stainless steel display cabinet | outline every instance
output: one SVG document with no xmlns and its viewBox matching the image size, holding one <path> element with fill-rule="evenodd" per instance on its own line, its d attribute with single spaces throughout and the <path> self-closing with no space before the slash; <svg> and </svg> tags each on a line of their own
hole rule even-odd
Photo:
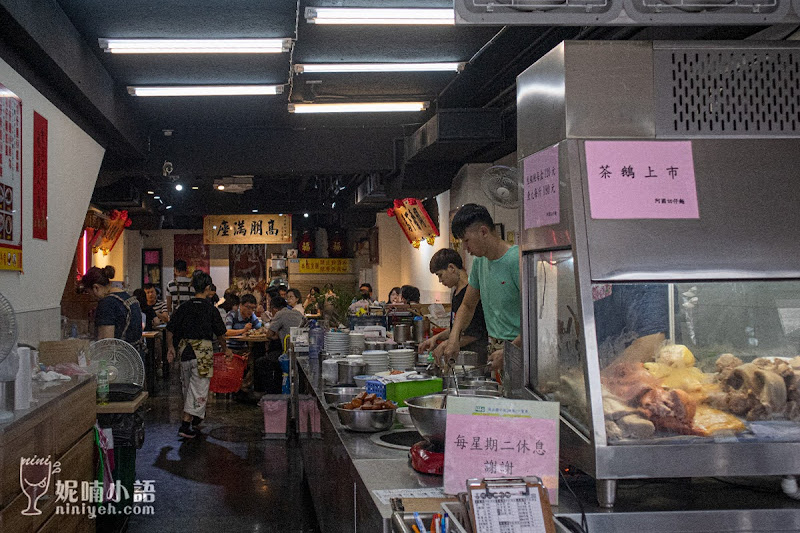
<svg viewBox="0 0 800 533">
<path fill-rule="evenodd" d="M 525 221 L 535 183 L 528 181 L 522 216 L 523 337 L 528 390 L 534 397 L 562 402 L 561 458 L 597 478 L 600 505 L 613 506 L 616 480 L 644 478 L 800 475 L 800 358 L 800 301 L 800 43 L 712 42 L 564 42 L 518 77 L 518 161 L 522 180 L 533 176 L 525 165 L 544 150 L 557 150 L 558 221 L 535 227 Z M 597 141 L 635 142 L 641 153 L 660 152 L 666 141 L 690 148 L 698 216 L 686 218 L 645 218 L 623 200 L 611 216 L 591 190 L 598 182 Z M 609 160 L 621 163 L 617 145 L 609 145 Z M 635 180 L 616 165 L 614 178 Z"/>
</svg>

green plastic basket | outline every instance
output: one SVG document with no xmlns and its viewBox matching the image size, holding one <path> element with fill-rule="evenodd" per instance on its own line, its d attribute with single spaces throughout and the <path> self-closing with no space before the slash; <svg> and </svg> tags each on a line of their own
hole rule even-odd
<svg viewBox="0 0 800 533">
<path fill-rule="evenodd" d="M 432 379 L 409 381 L 386 384 L 386 399 L 395 402 L 400 408 L 405 406 L 405 399 L 434 393 L 441 392 L 443 388 L 442 378 L 430 378 Z"/>
</svg>

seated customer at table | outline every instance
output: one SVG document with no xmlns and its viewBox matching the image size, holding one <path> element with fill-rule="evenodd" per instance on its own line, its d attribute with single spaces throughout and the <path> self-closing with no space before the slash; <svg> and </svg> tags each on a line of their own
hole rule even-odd
<svg viewBox="0 0 800 533">
<path fill-rule="evenodd" d="M 402 303 L 409 304 L 420 304 L 420 292 L 418 288 L 414 286 L 408 285 L 403 285 L 401 288 L 401 295 Z"/>
<path fill-rule="evenodd" d="M 238 295 L 231 293 L 226 292 L 224 296 L 224 300 L 217 305 L 217 308 L 221 315 L 224 321 L 227 316 L 233 309 L 238 311 L 240 302 Z"/>
<path fill-rule="evenodd" d="M 289 307 L 290 308 L 303 314 L 305 311 L 302 303 L 301 302 L 302 296 L 299 290 L 295 288 L 292 288 L 287 291 L 286 301 Z"/>
<path fill-rule="evenodd" d="M 165 301 L 158 299 L 155 285 L 151 283 L 147 283 L 143 285 L 143 287 L 146 297 L 146 303 L 155 311 L 156 319 L 153 323 L 154 326 L 167 323 L 169 320 L 169 314 L 167 311 L 167 305 Z"/>
<path fill-rule="evenodd" d="M 256 298 L 251 294 L 246 294 L 241 297 L 239 310 L 233 310 L 227 314 L 225 321 L 228 337 L 243 335 L 252 329 L 258 329 L 262 327 L 262 323 L 255 314 L 256 304 Z M 243 340 L 229 339 L 226 344 L 234 353 L 246 355 L 248 351 L 248 346 L 247 342 Z"/>
<path fill-rule="evenodd" d="M 133 291 L 133 296 L 138 300 L 142 314 L 145 318 L 144 325 L 144 331 L 151 331 L 154 325 L 154 321 L 157 320 L 156 312 L 153 307 L 147 304 L 147 297 L 144 289 L 137 289 Z"/>
<path fill-rule="evenodd" d="M 302 313 L 288 307 L 287 301 L 278 296 L 273 298 L 270 302 L 271 311 L 273 316 L 267 332 L 267 338 L 271 340 L 277 340 L 281 342 L 281 351 L 283 348 L 283 340 L 290 332 L 290 328 L 295 327 L 299 327 L 305 322 L 305 318 Z"/>
</svg>

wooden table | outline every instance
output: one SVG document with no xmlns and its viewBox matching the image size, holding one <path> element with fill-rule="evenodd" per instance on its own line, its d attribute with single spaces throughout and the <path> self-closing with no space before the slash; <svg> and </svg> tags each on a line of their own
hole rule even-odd
<svg viewBox="0 0 800 533">
<path fill-rule="evenodd" d="M 150 396 L 147 391 L 142 391 L 136 398 L 130 401 L 120 402 L 109 402 L 105 405 L 96 405 L 96 414 L 131 414 L 138 410 L 146 399 Z"/>
</svg>

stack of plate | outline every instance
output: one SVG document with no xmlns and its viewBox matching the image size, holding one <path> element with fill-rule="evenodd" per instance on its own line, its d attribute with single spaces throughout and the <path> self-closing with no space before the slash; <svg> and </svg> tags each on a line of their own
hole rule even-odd
<svg viewBox="0 0 800 533">
<path fill-rule="evenodd" d="M 362 353 L 362 359 L 367 366 L 365 374 L 375 374 L 379 372 L 387 371 L 389 367 L 389 356 L 387 352 L 383 350 L 367 350 Z"/>
<path fill-rule="evenodd" d="M 325 333 L 324 342 L 324 349 L 329 354 L 335 354 L 346 355 L 350 353 L 350 344 L 348 332 L 329 331 Z"/>
<path fill-rule="evenodd" d="M 413 370 L 416 358 L 416 354 L 414 350 L 410 349 L 396 349 L 388 351 L 389 363 L 391 369 L 404 371 L 409 370 Z"/>
<path fill-rule="evenodd" d="M 365 349 L 366 342 L 365 341 L 365 335 L 362 333 L 357 333 L 351 332 L 349 335 L 349 354 L 361 354 Z"/>
</svg>

